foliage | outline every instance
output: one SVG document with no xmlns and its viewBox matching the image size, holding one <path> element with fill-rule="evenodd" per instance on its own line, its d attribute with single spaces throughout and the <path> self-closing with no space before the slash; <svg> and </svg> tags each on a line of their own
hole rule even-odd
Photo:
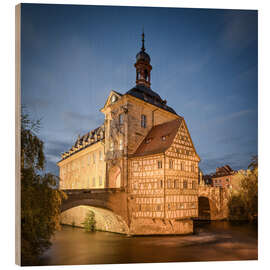
<svg viewBox="0 0 270 270">
<path fill-rule="evenodd" d="M 55 188 L 58 178 L 50 173 L 42 174 L 45 164 L 45 158 L 43 150 L 43 142 L 39 139 L 35 133 L 38 131 L 39 126 L 39 122 L 30 120 L 27 114 L 22 113 L 21 124 L 21 261 L 22 265 L 33 265 L 37 263 L 39 257 L 51 244 L 50 240 L 54 233 L 60 226 L 60 207 L 62 199 L 66 198 L 65 193 Z"/>
<path fill-rule="evenodd" d="M 252 162 L 249 166 L 250 170 L 248 170 L 244 173 L 239 173 L 238 175 L 240 182 L 240 189 L 236 192 L 232 193 L 231 197 L 228 203 L 229 211 L 229 218 L 232 220 L 242 220 L 257 221 L 258 215 L 258 156 L 252 158 Z"/>
<path fill-rule="evenodd" d="M 89 232 L 90 231 L 95 231 L 96 229 L 96 224 L 95 215 L 93 211 L 89 211 L 87 214 L 87 215 L 83 223 L 82 223 L 84 226 L 85 231 Z"/>
<path fill-rule="evenodd" d="M 248 218 L 245 210 L 244 203 L 240 194 L 232 194 L 228 203 L 229 212 L 229 216 L 230 220 L 238 220 L 236 221 L 244 220 L 248 220 Z"/>
</svg>

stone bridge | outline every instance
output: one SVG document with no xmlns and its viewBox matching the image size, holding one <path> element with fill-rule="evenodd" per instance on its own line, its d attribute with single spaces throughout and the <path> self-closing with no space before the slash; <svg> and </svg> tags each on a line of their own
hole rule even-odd
<svg viewBox="0 0 270 270">
<path fill-rule="evenodd" d="M 229 190 L 220 187 L 202 186 L 199 185 L 198 192 L 198 219 L 201 220 L 219 220 L 226 219 L 228 216 L 228 208 Z"/>
<path fill-rule="evenodd" d="M 67 199 L 63 201 L 61 208 L 61 222 L 64 224 L 68 224 L 81 227 L 87 214 L 90 210 L 95 213 L 96 224 L 97 230 L 129 234 L 130 223 L 128 209 L 128 201 L 127 194 L 123 188 L 107 188 L 103 189 L 80 189 L 64 190 L 68 197 Z M 229 196 L 229 191 L 226 189 L 218 187 L 202 186 L 199 185 L 198 192 L 198 220 L 217 220 L 226 219 L 228 216 L 228 209 L 227 204 Z"/>
<path fill-rule="evenodd" d="M 61 208 L 61 222 L 64 224 L 68 224 L 82 227 L 82 222 L 83 222 L 88 211 L 90 210 L 95 213 L 96 225 L 99 230 L 115 232 L 122 233 L 128 233 L 129 219 L 127 203 L 127 197 L 126 193 L 124 189 L 118 188 L 107 188 L 103 189 L 81 189 L 63 190 L 69 197 L 63 201 Z"/>
</svg>

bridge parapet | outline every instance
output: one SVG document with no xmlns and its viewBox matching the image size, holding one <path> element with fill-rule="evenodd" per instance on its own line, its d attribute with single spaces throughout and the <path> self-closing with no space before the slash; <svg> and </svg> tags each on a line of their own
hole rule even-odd
<svg viewBox="0 0 270 270">
<path fill-rule="evenodd" d="M 123 192 L 125 191 L 124 188 L 104 188 L 102 189 L 63 189 L 64 192 L 68 195 L 79 194 L 88 193 L 95 194 L 110 193 Z"/>
</svg>

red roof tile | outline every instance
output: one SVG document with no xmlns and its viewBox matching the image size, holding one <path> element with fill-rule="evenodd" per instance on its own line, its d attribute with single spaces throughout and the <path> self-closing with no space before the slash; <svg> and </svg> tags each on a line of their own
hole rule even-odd
<svg viewBox="0 0 270 270">
<path fill-rule="evenodd" d="M 150 130 L 148 134 L 139 146 L 133 155 L 129 157 L 141 156 L 160 153 L 165 152 L 171 145 L 176 135 L 182 121 L 182 118 L 178 118 L 178 119 L 168 122 L 155 126 Z"/>
</svg>

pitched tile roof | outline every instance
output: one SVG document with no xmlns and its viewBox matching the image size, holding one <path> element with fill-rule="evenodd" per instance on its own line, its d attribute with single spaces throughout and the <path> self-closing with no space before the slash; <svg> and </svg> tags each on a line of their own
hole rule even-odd
<svg viewBox="0 0 270 270">
<path fill-rule="evenodd" d="M 104 139 L 105 138 L 105 134 L 104 125 L 103 125 L 99 127 L 89 132 L 88 132 L 82 136 L 78 136 L 78 137 L 75 143 L 71 148 L 70 150 L 62 154 L 62 160 L 67 158 L 72 155 L 93 144 Z"/>
<path fill-rule="evenodd" d="M 173 120 L 153 127 L 142 142 L 137 149 L 134 154 L 130 155 L 130 157 L 142 156 L 147 155 L 161 153 L 166 151 L 171 145 L 176 135 L 182 121 L 182 117 L 177 119 Z"/>
</svg>

